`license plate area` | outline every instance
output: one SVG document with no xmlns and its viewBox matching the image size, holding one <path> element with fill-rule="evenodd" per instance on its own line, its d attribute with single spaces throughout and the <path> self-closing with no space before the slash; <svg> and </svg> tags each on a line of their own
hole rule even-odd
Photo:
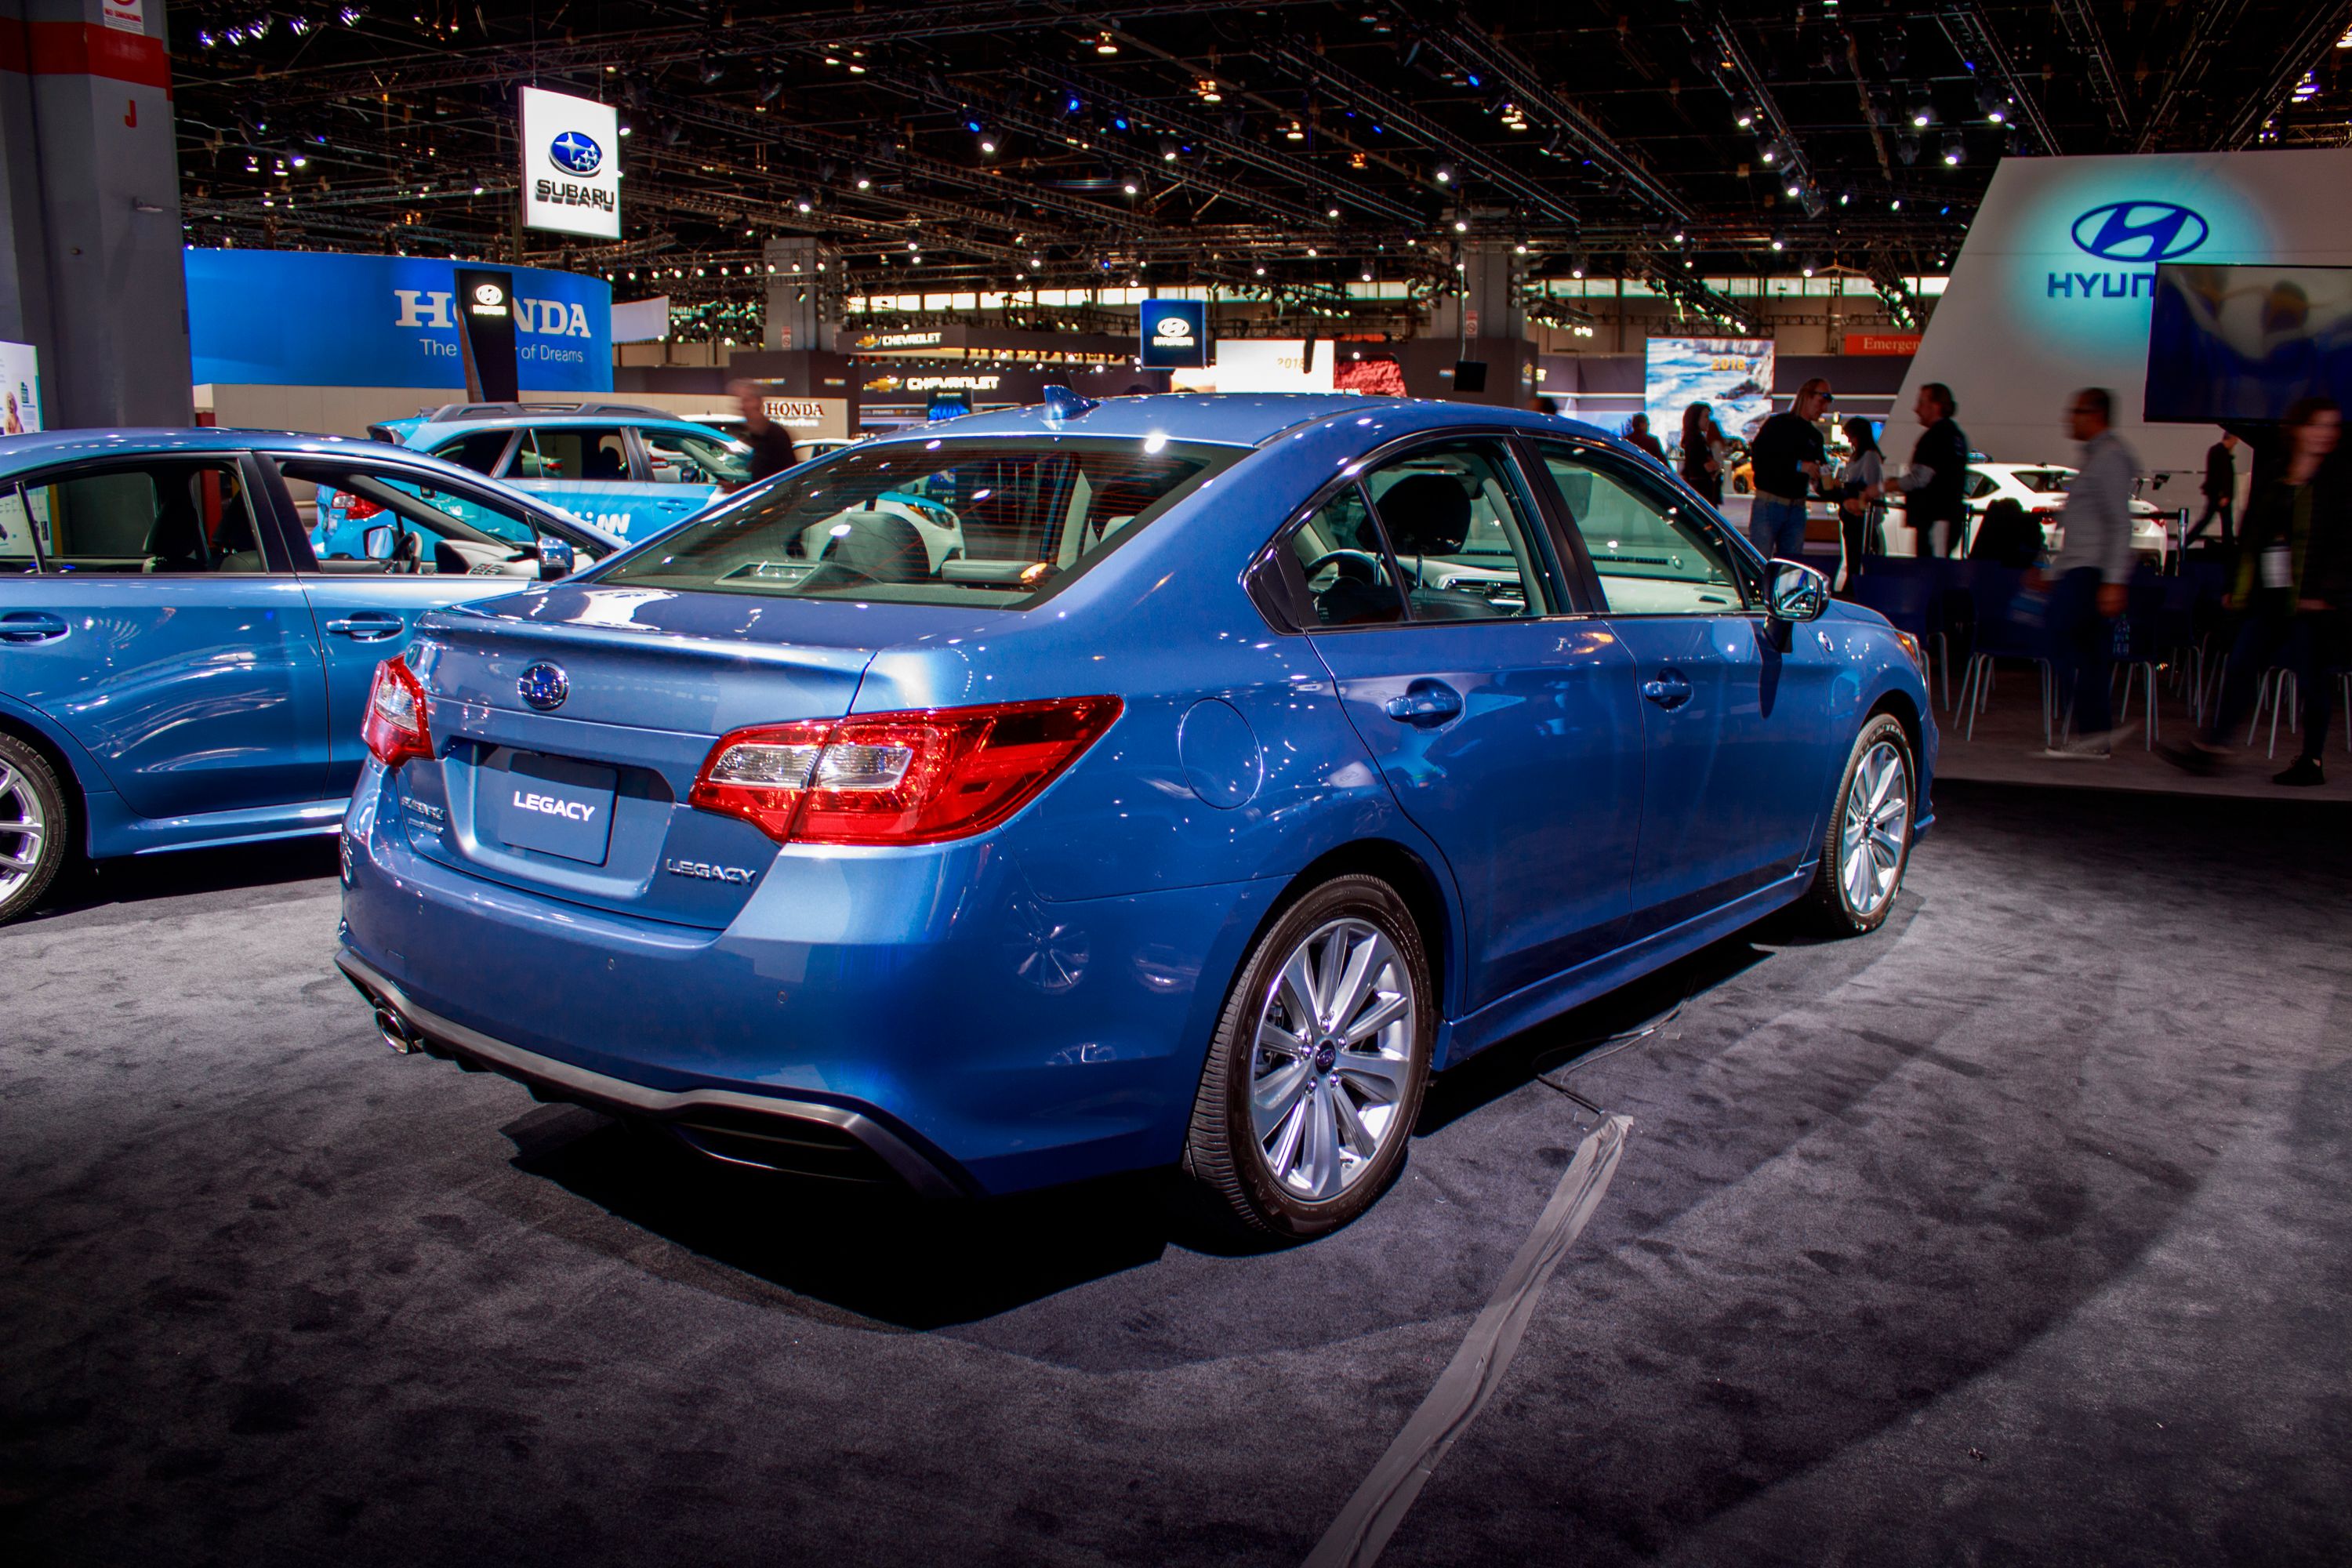
<svg viewBox="0 0 2352 1568">
<path fill-rule="evenodd" d="M 617 777 L 616 769 L 536 752 L 497 748 L 482 759 L 477 777 L 478 818 L 488 829 L 487 837 L 510 847 L 536 851 L 590 865 L 604 865 L 608 856 Z"/>
</svg>

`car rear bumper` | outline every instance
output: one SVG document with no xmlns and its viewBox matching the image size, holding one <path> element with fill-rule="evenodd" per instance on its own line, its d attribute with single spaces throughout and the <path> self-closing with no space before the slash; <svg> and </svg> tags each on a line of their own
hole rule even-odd
<svg viewBox="0 0 2352 1568">
<path fill-rule="evenodd" d="M 419 1006 L 401 987 L 347 950 L 336 955 L 338 968 L 373 1007 L 387 1047 L 453 1059 L 471 1068 L 494 1071 L 527 1085 L 540 1097 L 667 1123 L 705 1153 L 737 1163 L 859 1182 L 892 1181 L 924 1197 L 967 1195 L 969 1184 L 933 1154 L 867 1114 L 828 1104 L 721 1089 L 661 1090 L 588 1069 L 499 1040 Z"/>
<path fill-rule="evenodd" d="M 1209 1035 L 1244 942 L 1279 891 L 1279 881 L 1250 881 L 1056 904 L 1036 899 L 1007 856 L 780 856 L 742 912 L 722 931 L 633 919 L 485 879 L 421 856 L 373 810 L 354 809 L 345 835 L 342 971 L 435 1053 L 519 1079 L 545 1095 L 669 1122 L 709 1153 L 799 1169 L 792 1160 L 761 1158 L 760 1136 L 834 1144 L 844 1170 L 882 1171 L 920 1191 L 1002 1193 L 1173 1162 L 1180 1152 Z"/>
</svg>

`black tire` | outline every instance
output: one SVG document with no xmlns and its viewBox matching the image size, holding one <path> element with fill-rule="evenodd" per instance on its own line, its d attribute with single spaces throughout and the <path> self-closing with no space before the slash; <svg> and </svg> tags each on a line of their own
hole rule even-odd
<svg viewBox="0 0 2352 1568">
<path fill-rule="evenodd" d="M 1820 868 L 1805 902 L 1809 922 L 1824 934 L 1842 937 L 1864 934 L 1883 924 L 1899 895 L 1912 842 L 1912 826 L 1916 805 L 1916 768 L 1908 736 L 1895 718 L 1881 712 L 1867 721 L 1855 739 L 1830 805 L 1820 846 Z M 1892 879 L 1867 906 L 1854 896 L 1845 874 L 1845 836 L 1849 804 L 1864 763 L 1883 746 L 1890 746 L 1899 764 L 1903 794 L 1898 846 L 1895 853 Z"/>
<path fill-rule="evenodd" d="M 48 761 L 41 753 L 9 734 L 0 733 L 0 924 L 5 924 L 28 911 L 46 892 L 71 853 L 71 823 L 65 792 Z M 17 863 L 29 858 L 29 868 Z"/>
<path fill-rule="evenodd" d="M 1401 1168 L 1423 1096 L 1436 1024 L 1436 1006 L 1421 934 L 1404 901 L 1388 883 L 1371 876 L 1350 874 L 1318 885 L 1287 908 L 1255 945 L 1234 983 L 1207 1054 L 1181 1164 L 1193 1206 L 1213 1224 L 1233 1232 L 1302 1239 L 1324 1234 L 1351 1221 L 1375 1202 Z M 1280 1064 L 1285 1058 L 1259 1050 L 1259 1019 L 1274 1000 L 1285 963 L 1310 940 L 1339 928 L 1344 936 L 1357 923 L 1386 939 L 1393 962 L 1374 958 L 1402 984 L 1390 995 L 1411 995 L 1410 1026 L 1380 1031 L 1372 1037 L 1402 1057 L 1310 1050 L 1292 1064 L 1320 1089 L 1303 1094 L 1297 1109 L 1304 1125 L 1321 1104 L 1344 1098 L 1358 1128 L 1366 1126 L 1366 1113 L 1382 1118 L 1375 1152 L 1349 1167 L 1347 1132 L 1330 1148 L 1345 1184 L 1331 1196 L 1312 1202 L 1285 1184 L 1256 1134 L 1251 1099 L 1262 1064 Z M 1369 991 L 1355 1016 L 1366 1020 L 1386 1003 Z M 1360 1091 L 1392 1081 L 1394 1099 L 1369 1100 Z M 1377 1076 L 1363 1070 L 1377 1061 Z"/>
</svg>

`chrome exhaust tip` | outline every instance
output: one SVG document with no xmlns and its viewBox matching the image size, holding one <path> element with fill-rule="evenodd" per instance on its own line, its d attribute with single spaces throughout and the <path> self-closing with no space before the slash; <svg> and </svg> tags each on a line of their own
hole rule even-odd
<svg viewBox="0 0 2352 1568">
<path fill-rule="evenodd" d="M 421 1048 L 421 1042 L 397 1015 L 388 1007 L 379 1004 L 374 1012 L 374 1020 L 382 1040 L 387 1048 L 396 1054 L 413 1054 Z"/>
</svg>

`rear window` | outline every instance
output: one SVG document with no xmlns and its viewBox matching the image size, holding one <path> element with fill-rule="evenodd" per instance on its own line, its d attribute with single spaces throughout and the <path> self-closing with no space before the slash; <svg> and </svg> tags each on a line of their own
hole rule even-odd
<svg viewBox="0 0 2352 1568">
<path fill-rule="evenodd" d="M 1209 475 L 1243 455 L 1239 448 L 1181 447 L 1159 438 L 1118 441 L 1064 437 L 1011 441 L 960 440 L 853 448 L 719 507 L 598 575 L 598 582 L 766 595 L 1024 608 L 1135 535 Z"/>
</svg>

